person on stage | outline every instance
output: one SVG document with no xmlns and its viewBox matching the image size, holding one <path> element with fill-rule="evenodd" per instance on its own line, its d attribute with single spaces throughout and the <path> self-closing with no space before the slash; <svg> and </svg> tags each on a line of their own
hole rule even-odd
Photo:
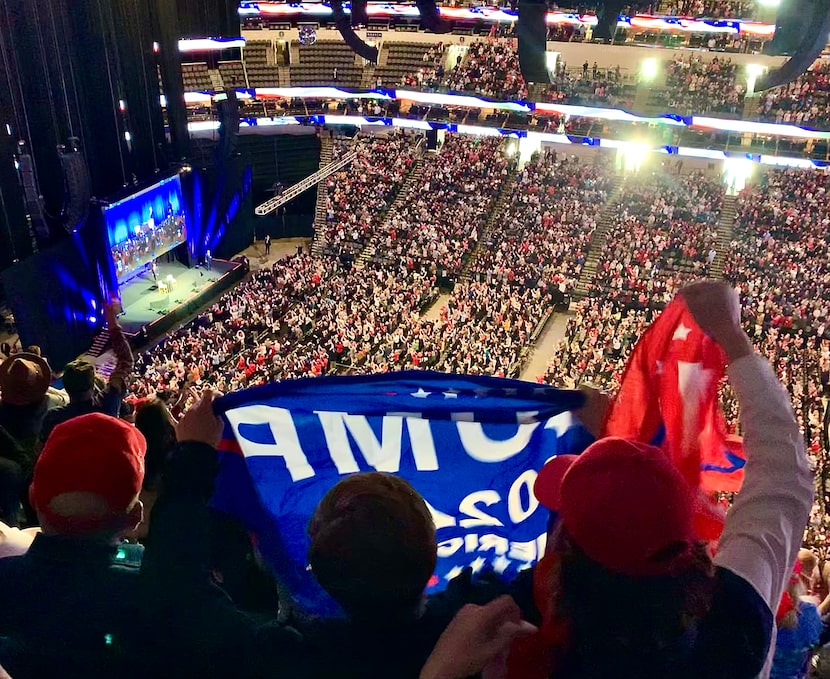
<svg viewBox="0 0 830 679">
<path fill-rule="evenodd" d="M 155 259 L 151 262 L 150 266 L 150 270 L 152 274 L 155 283 L 157 284 L 158 282 L 158 268 L 156 260 Z"/>
</svg>

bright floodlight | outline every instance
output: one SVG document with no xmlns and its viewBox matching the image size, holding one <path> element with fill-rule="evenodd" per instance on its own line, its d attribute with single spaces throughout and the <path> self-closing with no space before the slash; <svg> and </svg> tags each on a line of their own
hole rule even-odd
<svg viewBox="0 0 830 679">
<path fill-rule="evenodd" d="M 760 5 L 764 7 L 778 7 L 780 4 L 780 0 L 757 0 Z"/>
<path fill-rule="evenodd" d="M 646 58 L 641 64 L 640 72 L 641 76 L 644 81 L 650 81 L 655 79 L 659 72 L 659 64 L 657 58 Z"/>
<path fill-rule="evenodd" d="M 622 168 L 626 174 L 637 174 L 651 151 L 647 143 L 639 142 L 631 142 L 619 148 L 618 152 L 621 156 Z"/>
</svg>

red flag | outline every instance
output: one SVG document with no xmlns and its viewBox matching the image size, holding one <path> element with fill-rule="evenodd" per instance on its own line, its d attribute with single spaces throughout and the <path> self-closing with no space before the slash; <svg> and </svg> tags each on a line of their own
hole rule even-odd
<svg viewBox="0 0 830 679">
<path fill-rule="evenodd" d="M 638 341 L 625 369 L 619 390 L 606 421 L 603 434 L 607 436 L 619 436 L 662 447 L 692 486 L 707 491 L 737 491 L 742 483 L 744 460 L 739 437 L 728 437 L 724 417 L 718 405 L 718 386 L 725 373 L 726 357 L 722 349 L 700 329 L 682 298 L 676 297 Z"/>
</svg>

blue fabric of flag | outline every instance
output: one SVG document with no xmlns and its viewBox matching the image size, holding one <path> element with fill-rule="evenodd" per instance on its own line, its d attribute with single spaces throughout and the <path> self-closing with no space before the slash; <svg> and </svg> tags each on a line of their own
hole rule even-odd
<svg viewBox="0 0 830 679">
<path fill-rule="evenodd" d="M 331 615 L 337 608 L 307 570 L 307 524 L 321 497 L 347 474 L 380 470 L 405 477 L 424 497 L 434 515 L 438 532 L 438 565 L 429 590 L 437 591 L 469 565 L 477 572 L 491 570 L 507 579 L 533 564 L 543 554 L 548 513 L 533 497 L 533 483 L 542 464 L 555 455 L 581 452 L 593 439 L 570 412 L 585 404 L 581 392 L 560 390 L 544 385 L 497 378 L 411 371 L 378 375 L 311 378 L 271 384 L 229 394 L 215 404 L 224 419 L 223 457 L 213 502 L 214 507 L 241 519 L 256 536 L 262 553 L 297 607 L 312 614 Z"/>
</svg>

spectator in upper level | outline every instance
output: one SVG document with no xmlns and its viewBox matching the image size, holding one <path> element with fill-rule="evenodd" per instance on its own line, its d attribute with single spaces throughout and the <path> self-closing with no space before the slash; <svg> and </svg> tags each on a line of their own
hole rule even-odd
<svg viewBox="0 0 830 679">
<path fill-rule="evenodd" d="M 115 304 L 105 304 L 104 309 L 106 323 L 112 342 L 112 347 L 117 363 L 106 384 L 96 374 L 95 366 L 90 362 L 80 359 L 70 362 L 65 368 L 63 378 L 64 387 L 69 396 L 69 404 L 50 412 L 44 420 L 40 435 L 41 442 L 45 442 L 55 426 L 77 416 L 95 412 L 100 412 L 115 417 L 119 416 L 122 401 L 127 392 L 127 383 L 134 364 L 131 348 L 118 321 Z"/>
<path fill-rule="evenodd" d="M 559 488 L 548 489 L 544 496 L 558 498 L 559 524 L 545 558 L 556 562 L 537 592 L 540 609 L 548 612 L 541 630 L 555 677 L 588 679 L 603 677 L 692 677 L 755 678 L 770 661 L 773 618 L 797 554 L 813 500 L 812 476 L 798 425 L 787 394 L 764 359 L 754 353 L 751 342 L 741 327 L 738 295 L 723 284 L 705 283 L 686 288 L 681 292 L 698 325 L 724 349 L 729 361 L 728 375 L 740 401 L 747 461 L 745 483 L 729 514 L 713 564 L 695 533 L 693 491 L 660 449 L 614 438 L 601 440 L 589 447 L 561 477 Z"/>
<path fill-rule="evenodd" d="M 213 480 L 218 467 L 215 449 L 223 427 L 214 413 L 210 393 L 186 413 L 176 429 L 180 442 L 170 459 L 153 516 L 142 571 L 153 594 L 155 618 L 164 623 L 161 632 L 162 653 L 180 656 L 183 668 L 213 676 L 269 676 L 371 679 L 391 676 L 416 679 L 440 635 L 462 603 L 473 596 L 463 583 L 441 598 L 427 602 L 423 595 L 438 557 L 434 523 L 424 500 L 403 480 L 379 472 L 349 477 L 333 488 L 321 502 L 308 528 L 311 536 L 309 563 L 320 584 L 342 605 L 350 619 L 297 622 L 303 636 L 273 619 L 255 620 L 243 613 L 210 581 L 209 532 L 210 514 L 207 504 L 213 492 Z M 501 590 L 500 585 L 475 595 L 490 599 Z"/>
<path fill-rule="evenodd" d="M 137 646 L 144 635 L 140 605 L 142 599 L 137 571 L 116 564 L 114 543 L 124 531 L 135 527 L 141 519 L 142 507 L 138 497 L 143 477 L 145 438 L 130 424 L 95 412 L 57 426 L 38 457 L 29 494 L 42 530 L 24 555 L 0 560 L 0 657 L 0 661 L 16 679 L 68 676 L 89 678 L 141 676 Z"/>
</svg>

